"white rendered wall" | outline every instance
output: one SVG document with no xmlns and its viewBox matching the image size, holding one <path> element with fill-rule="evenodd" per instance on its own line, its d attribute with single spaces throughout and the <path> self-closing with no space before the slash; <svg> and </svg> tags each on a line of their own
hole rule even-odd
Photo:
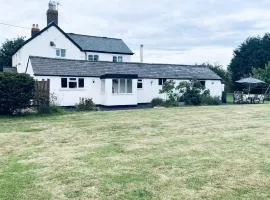
<svg viewBox="0 0 270 200">
<path fill-rule="evenodd" d="M 220 97 L 220 98 L 222 97 L 222 93 L 224 90 L 224 84 L 220 83 L 222 82 L 218 80 L 207 80 L 205 83 L 206 90 L 207 89 L 211 90 L 210 91 L 210 95 L 214 97 Z"/>
<path fill-rule="evenodd" d="M 85 78 L 86 77 L 80 77 L 84 79 L 84 88 L 76 88 L 72 89 L 68 88 L 61 88 L 61 77 L 43 76 L 39 76 L 34 78 L 38 79 L 36 80 L 40 80 L 44 79 L 45 80 L 50 79 L 50 94 L 55 94 L 53 95 L 57 97 L 57 102 L 56 100 L 57 105 L 62 106 L 73 106 L 79 103 L 80 98 L 92 98 L 94 103 L 96 104 L 100 104 L 101 100 L 101 91 L 100 89 L 101 87 L 99 78 L 94 78 L 89 77 Z M 75 78 L 79 78 L 79 77 L 73 77 Z M 66 78 L 70 78 L 72 77 L 68 77 Z"/>
<path fill-rule="evenodd" d="M 141 89 L 137 89 L 138 91 L 138 103 L 150 103 L 153 98 L 161 98 L 166 100 L 166 95 L 164 94 L 160 94 L 159 92 L 162 87 L 161 85 L 158 85 L 158 79 L 143 79 L 143 88 Z M 211 96 L 215 97 L 219 97 L 221 98 L 222 93 L 224 90 L 224 85 L 218 80 L 207 80 L 206 79 L 205 84 L 206 89 L 209 89 L 210 93 Z M 183 80 L 174 80 L 176 87 L 181 81 L 185 81 Z M 189 80 L 184 80 L 187 81 Z"/>
<path fill-rule="evenodd" d="M 56 28 L 57 27 L 52 26 L 41 34 L 22 47 L 17 53 L 13 55 L 12 60 L 12 65 L 13 67 L 17 67 L 18 72 L 20 73 L 24 73 L 26 68 L 29 56 L 37 56 L 55 58 L 60 58 L 56 56 L 56 48 L 65 49 L 66 49 L 66 55 L 65 59 L 73 59 L 84 60 L 85 56 L 83 52 L 82 53 L 78 47 L 77 47 Z M 51 41 L 55 43 L 55 47 L 50 46 Z"/>
<path fill-rule="evenodd" d="M 99 61 L 107 61 L 112 62 L 113 60 L 113 56 L 122 56 L 123 60 L 123 62 L 130 62 L 131 60 L 131 55 L 116 54 L 104 53 L 103 53 L 87 52 L 86 55 L 85 59 L 88 60 L 88 55 L 98 55 L 99 57 Z"/>
</svg>

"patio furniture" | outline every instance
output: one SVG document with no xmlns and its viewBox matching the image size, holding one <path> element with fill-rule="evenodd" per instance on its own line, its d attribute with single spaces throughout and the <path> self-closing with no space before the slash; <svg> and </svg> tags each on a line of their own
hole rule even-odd
<svg viewBox="0 0 270 200">
<path fill-rule="evenodd" d="M 238 81 L 235 82 L 243 84 L 248 84 L 249 88 L 248 86 L 248 93 L 250 93 L 251 89 L 251 85 L 261 84 L 265 84 L 265 82 L 255 78 L 251 77 L 247 78 L 244 78 Z"/>
</svg>

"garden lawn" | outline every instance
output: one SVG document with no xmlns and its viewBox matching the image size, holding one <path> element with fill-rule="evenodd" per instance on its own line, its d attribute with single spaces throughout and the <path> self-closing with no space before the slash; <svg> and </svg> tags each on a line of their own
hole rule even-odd
<svg viewBox="0 0 270 200">
<path fill-rule="evenodd" d="M 210 107 L 186 107 L 167 109 L 132 110 L 68 114 L 51 116 L 5 117 L 0 117 L 0 199 L 35 199 L 134 199 L 228 199 L 270 199 L 270 104 L 265 105 L 238 105 Z"/>
</svg>

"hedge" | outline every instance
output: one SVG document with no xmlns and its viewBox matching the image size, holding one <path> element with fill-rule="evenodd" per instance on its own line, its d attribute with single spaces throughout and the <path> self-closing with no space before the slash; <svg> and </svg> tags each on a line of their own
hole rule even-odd
<svg viewBox="0 0 270 200">
<path fill-rule="evenodd" d="M 0 73 L 0 114 L 13 114 L 20 110 L 24 108 L 26 108 L 30 105 L 30 101 L 34 96 L 35 82 L 33 78 L 26 74 L 8 73 Z"/>
</svg>

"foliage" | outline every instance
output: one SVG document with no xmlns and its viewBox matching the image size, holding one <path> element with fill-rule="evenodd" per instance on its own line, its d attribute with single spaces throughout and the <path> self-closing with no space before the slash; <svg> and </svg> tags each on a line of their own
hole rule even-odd
<svg viewBox="0 0 270 200">
<path fill-rule="evenodd" d="M 201 98 L 201 104 L 204 105 L 220 105 L 221 103 L 221 101 L 219 97 L 213 97 L 207 94 L 208 95 L 202 95 Z"/>
<path fill-rule="evenodd" d="M 228 92 L 232 91 L 232 86 L 231 73 L 227 70 L 226 70 L 220 65 L 203 64 L 202 65 L 207 67 L 211 69 L 213 71 L 219 76 L 221 77 L 225 85 L 225 91 Z"/>
<path fill-rule="evenodd" d="M 209 90 L 205 90 L 205 88 L 201 83 L 200 81 L 195 80 L 188 82 L 184 81 L 180 82 L 175 88 L 175 82 L 173 81 L 169 81 L 165 83 L 160 91 L 161 94 L 166 94 L 168 98 L 165 102 L 161 99 L 153 99 L 152 101 L 152 105 L 157 105 L 155 104 L 166 106 L 166 107 L 177 106 L 179 105 L 179 102 L 183 102 L 187 105 L 202 105 L 200 104 L 209 105 L 216 105 L 220 104 L 220 102 L 219 97 L 211 97 L 210 94 Z"/>
<path fill-rule="evenodd" d="M 93 111 L 97 110 L 96 106 L 93 101 L 92 98 L 81 98 L 80 103 L 75 106 L 77 111 Z"/>
<path fill-rule="evenodd" d="M 51 95 L 49 96 L 45 93 L 41 93 L 43 94 L 39 94 L 39 95 L 36 100 L 37 100 L 37 110 L 39 114 L 56 113 L 62 113 L 63 111 L 63 110 L 59 105 L 58 107 L 57 102 L 56 104 L 57 99 L 56 95 L 53 93 L 49 94 Z"/>
<path fill-rule="evenodd" d="M 183 100 L 186 105 L 200 105 L 201 103 L 201 96 L 204 91 L 204 87 L 200 82 L 195 80 L 196 81 L 186 82 L 181 82 L 178 87 L 180 90 L 180 92 L 182 95 Z"/>
<path fill-rule="evenodd" d="M 178 100 L 178 96 L 180 96 L 176 93 L 175 92 L 175 82 L 172 80 L 168 80 L 170 81 L 166 81 L 163 85 L 162 88 L 159 92 L 159 93 L 164 94 L 166 94 L 167 98 L 168 97 L 167 101 L 170 102 L 177 102 Z"/>
<path fill-rule="evenodd" d="M 0 113 L 3 114 L 13 114 L 21 109 L 26 108 L 30 105 L 30 101 L 34 96 L 34 88 L 35 82 L 33 78 L 26 74 L 4 73 L 0 73 Z"/>
<path fill-rule="evenodd" d="M 164 106 L 164 102 L 165 103 L 163 99 L 161 98 L 156 98 L 152 99 L 151 103 L 152 107 L 160 106 Z"/>
<path fill-rule="evenodd" d="M 264 64 L 270 60 L 270 34 L 266 33 L 263 37 L 251 37 L 249 38 L 241 44 L 238 48 L 234 50 L 234 55 L 228 68 L 232 75 L 232 80 L 233 84 L 234 84 L 234 89 L 237 89 L 237 84 L 236 86 L 235 81 L 248 76 L 252 73 L 252 68 L 260 68 L 264 69 Z"/>
<path fill-rule="evenodd" d="M 264 69 L 260 68 L 252 68 L 252 75 L 256 78 L 266 82 L 266 83 L 270 84 L 270 62 L 269 62 L 266 64 Z"/>
<path fill-rule="evenodd" d="M 21 47 L 24 42 L 24 37 L 18 37 L 18 38 L 10 40 L 6 40 L 2 45 L 0 48 L 0 70 L 1 72 L 4 66 L 11 67 L 12 65 L 12 56 L 19 47 Z"/>
</svg>

